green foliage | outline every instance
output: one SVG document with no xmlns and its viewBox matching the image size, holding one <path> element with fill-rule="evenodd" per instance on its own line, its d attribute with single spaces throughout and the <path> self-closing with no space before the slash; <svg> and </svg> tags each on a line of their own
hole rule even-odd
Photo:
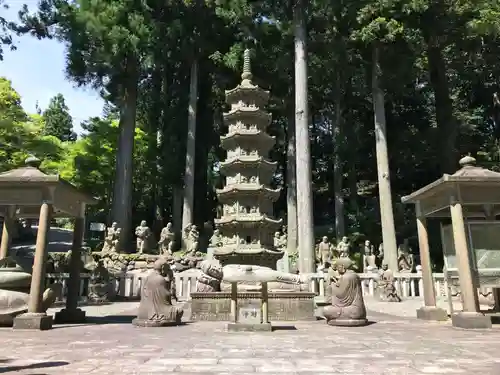
<svg viewBox="0 0 500 375">
<path fill-rule="evenodd" d="M 3 59 L 3 50 L 4 46 L 8 46 L 11 50 L 15 50 L 15 45 L 13 44 L 12 33 L 14 27 L 12 23 L 8 22 L 5 18 L 1 16 L 1 11 L 0 13 L 0 61 L 4 60 Z M 8 4 L 6 4 L 4 0 L 0 0 L 0 9 L 8 9 Z"/>
<path fill-rule="evenodd" d="M 45 135 L 53 136 L 64 142 L 65 141 L 72 141 L 76 140 L 76 135 L 73 131 L 73 121 L 68 108 L 65 102 L 63 94 L 57 94 L 55 97 L 51 98 L 47 109 L 43 113 L 43 120 L 45 125 L 43 131 Z"/>
<path fill-rule="evenodd" d="M 170 221 L 173 214 L 174 193 L 183 183 L 190 65 L 195 58 L 199 64 L 199 95 L 197 119 L 196 182 L 196 221 L 212 220 L 215 209 L 214 189 L 222 184 L 217 164 L 226 156 L 219 146 L 219 136 L 228 131 L 220 116 L 226 109 L 222 91 L 238 85 L 243 48 L 252 48 L 254 81 L 272 92 L 269 107 L 274 119 L 268 131 L 277 138 L 270 156 L 279 163 L 274 183 L 284 187 L 282 199 L 275 204 L 275 212 L 286 212 L 286 153 L 288 125 L 293 115 L 293 1 L 214 0 L 209 1 L 43 0 L 35 13 L 25 13 L 17 31 L 58 38 L 68 45 L 67 74 L 75 83 L 91 85 L 101 90 L 108 103 L 105 117 L 88 120 L 84 125 L 85 135 L 74 143 L 41 134 L 47 120 L 39 116 L 27 116 L 20 106 L 20 99 L 6 80 L 0 81 L 0 143 L 0 168 L 4 170 L 21 164 L 28 151 L 43 157 L 43 168 L 56 172 L 98 197 L 99 203 L 91 213 L 96 220 L 108 222 L 114 182 L 124 156 L 131 156 L 132 150 L 119 146 L 124 134 L 135 135 L 133 157 L 134 161 L 132 202 L 134 220 L 147 219 L 149 223 Z M 495 118 L 492 96 L 499 92 L 500 62 L 500 6 L 498 1 L 369 0 L 340 2 L 315 0 L 308 3 L 308 58 L 311 152 L 313 171 L 314 210 L 317 239 L 324 234 L 333 239 L 335 215 L 334 163 L 338 154 L 342 174 L 342 194 L 349 238 L 353 244 L 369 238 L 376 246 L 381 240 L 370 72 L 373 44 L 381 50 L 382 87 L 386 97 L 387 137 L 397 238 L 415 237 L 414 211 L 400 204 L 400 198 L 458 167 L 459 156 L 470 152 L 487 166 L 497 169 L 500 158 L 499 114 Z M 439 238 L 432 235 L 431 246 L 439 259 Z"/>
</svg>

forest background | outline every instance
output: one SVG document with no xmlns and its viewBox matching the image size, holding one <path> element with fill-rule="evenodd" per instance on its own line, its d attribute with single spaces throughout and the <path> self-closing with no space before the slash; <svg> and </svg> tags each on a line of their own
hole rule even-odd
<svg viewBox="0 0 500 375">
<path fill-rule="evenodd" d="M 413 207 L 402 206 L 400 198 L 447 173 L 456 172 L 460 156 L 473 154 L 481 165 L 498 171 L 500 158 L 500 107 L 498 78 L 500 73 L 500 4 L 494 0 L 411 0 L 309 1 L 195 0 L 173 1 L 141 0 L 41 0 L 38 9 L 24 9 L 15 23 L 0 17 L 0 46 L 14 49 L 16 36 L 28 33 L 39 38 L 57 38 L 67 45 L 67 79 L 99 89 L 107 103 L 103 116 L 86 119 L 81 125 L 84 132 L 77 137 L 73 132 L 73 121 L 61 95 L 54 97 L 47 108 L 31 115 L 25 112 L 7 77 L 0 79 L 0 172 L 21 166 L 29 153 L 41 158 L 43 171 L 56 173 L 97 197 L 100 203 L 89 210 L 89 221 L 111 223 L 117 186 L 126 187 L 119 193 L 134 226 L 144 218 L 157 233 L 168 220 L 180 228 L 189 123 L 195 132 L 193 221 L 202 228 L 218 214 L 215 189 L 224 182 L 217 165 L 225 157 L 218 138 L 227 131 L 222 119 L 225 108 L 223 90 L 235 87 L 240 79 L 243 49 L 252 48 L 254 81 L 272 92 L 268 109 L 274 118 L 268 131 L 278 139 L 270 157 L 279 163 L 273 184 L 284 188 L 275 208 L 276 216 L 284 218 L 297 210 L 290 187 L 295 185 L 290 167 L 295 152 L 294 61 L 294 28 L 299 7 L 307 30 L 308 100 L 308 125 L 310 140 L 315 237 L 350 235 L 355 243 L 367 238 L 377 245 L 381 240 L 374 113 L 383 110 L 397 242 L 409 237 L 413 248 L 417 248 Z M 439 223 L 431 223 L 431 249 L 437 268 L 443 262 L 440 253 Z M 188 108 L 193 95 L 193 75 L 196 79 L 196 112 L 189 114 Z M 382 94 L 382 107 L 375 108 L 377 94 Z"/>
</svg>

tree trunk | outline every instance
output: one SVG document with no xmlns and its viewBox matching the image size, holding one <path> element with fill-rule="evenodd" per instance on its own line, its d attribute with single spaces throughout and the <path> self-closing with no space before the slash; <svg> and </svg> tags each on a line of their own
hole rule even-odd
<svg viewBox="0 0 500 375">
<path fill-rule="evenodd" d="M 384 263 L 387 263 L 390 269 L 394 272 L 398 272 L 397 257 L 397 249 L 391 191 L 386 130 L 385 101 L 384 93 L 380 86 L 381 70 L 379 59 L 379 50 L 376 44 L 373 48 L 372 87 L 375 132 L 377 167 L 378 177 L 379 197 L 383 244 L 384 252 Z"/>
<path fill-rule="evenodd" d="M 437 148 L 440 154 L 439 159 L 440 173 L 453 173 L 458 169 L 458 165 L 456 145 L 458 134 L 458 127 L 453 114 L 453 105 L 450 96 L 448 78 L 446 74 L 446 64 L 442 52 L 442 48 L 437 37 L 431 35 L 426 38 L 428 48 L 427 52 L 430 81 L 434 91 L 436 119 L 438 129 Z"/>
<path fill-rule="evenodd" d="M 334 178 L 333 182 L 334 192 L 335 214 L 335 225 L 336 237 L 337 239 L 342 238 L 345 234 L 344 209 L 344 200 L 342 188 L 343 186 L 343 174 L 342 163 L 340 157 L 340 153 L 341 149 L 340 144 L 342 133 L 341 134 L 342 123 L 341 125 L 342 115 L 341 111 L 342 107 L 341 98 L 340 81 L 338 76 L 337 82 L 335 104 L 335 120 L 333 126 L 332 132 L 334 147 L 334 155 L 333 170 Z"/>
<path fill-rule="evenodd" d="M 147 157 L 150 169 L 150 174 L 149 176 L 151 188 L 150 207 L 149 217 L 151 220 L 150 227 L 157 236 L 161 230 L 162 222 L 162 215 L 159 200 L 161 196 L 159 190 L 159 176 L 161 176 L 161 166 L 159 162 L 159 151 L 161 147 L 161 131 L 160 126 L 162 114 L 162 99 L 163 77 L 161 68 L 155 67 L 151 76 L 152 86 L 152 97 L 153 101 L 149 110 L 148 123 L 148 144 Z"/>
<path fill-rule="evenodd" d="M 188 130 L 186 144 L 186 159 L 184 181 L 184 194 L 182 216 L 182 230 L 189 224 L 193 224 L 194 200 L 194 184 L 196 140 L 196 119 L 197 111 L 198 89 L 198 64 L 196 60 L 194 60 L 191 67 L 190 82 L 190 96 L 188 114 Z"/>
<path fill-rule="evenodd" d="M 126 251 L 129 247 L 132 234 L 132 203 L 133 181 L 133 159 L 136 113 L 138 82 L 138 67 L 135 57 L 129 57 L 126 66 L 126 77 L 120 103 L 119 135 L 116 162 L 116 170 L 113 199 L 113 221 L 116 221 L 121 229 L 120 248 Z"/>
<path fill-rule="evenodd" d="M 310 144 L 308 121 L 308 98 L 307 75 L 306 28 L 306 5 L 304 0 L 298 0 L 294 9 L 295 63 L 295 113 L 296 135 L 296 151 L 297 205 L 298 228 L 299 266 L 299 271 L 303 273 L 313 273 L 315 270 L 315 261 L 312 195 L 311 167 Z"/>
<path fill-rule="evenodd" d="M 296 148 L 295 125 L 295 115 L 291 109 L 287 129 L 288 136 L 287 143 L 287 164 L 286 168 L 287 186 L 287 249 L 290 254 L 297 252 L 298 240 L 297 215 L 297 203 L 296 158 Z"/>
</svg>

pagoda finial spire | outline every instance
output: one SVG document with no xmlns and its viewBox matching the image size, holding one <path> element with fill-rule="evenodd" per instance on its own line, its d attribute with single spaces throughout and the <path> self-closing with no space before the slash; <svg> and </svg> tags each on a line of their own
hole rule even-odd
<svg viewBox="0 0 500 375">
<path fill-rule="evenodd" d="M 252 52 L 248 48 L 244 50 L 243 67 L 243 71 L 241 77 L 243 81 L 251 82 L 253 76 L 251 72 L 251 58 L 250 53 Z"/>
</svg>

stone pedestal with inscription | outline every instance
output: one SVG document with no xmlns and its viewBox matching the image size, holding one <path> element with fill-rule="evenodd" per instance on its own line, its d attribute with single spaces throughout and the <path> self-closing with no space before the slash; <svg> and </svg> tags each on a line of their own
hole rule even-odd
<svg viewBox="0 0 500 375">
<path fill-rule="evenodd" d="M 279 292 L 269 291 L 268 296 L 268 311 L 269 321 L 292 321 L 315 320 L 314 303 L 315 294 L 311 292 L 303 292 L 293 291 Z M 194 321 L 231 321 L 231 292 L 211 292 L 207 293 L 195 292 L 191 292 L 191 309 L 192 313 L 191 318 Z M 249 302 L 259 305 L 261 297 L 260 292 L 240 292 L 238 294 L 238 306 L 243 306 Z"/>
<path fill-rule="evenodd" d="M 266 282 L 263 282 L 261 286 L 261 298 L 260 303 L 256 303 L 253 301 L 247 301 L 242 304 L 238 305 L 238 297 L 237 282 L 233 282 L 231 290 L 231 308 L 232 322 L 228 323 L 227 330 L 236 332 L 247 331 L 272 331 L 272 326 L 268 319 L 268 287 Z"/>
</svg>

